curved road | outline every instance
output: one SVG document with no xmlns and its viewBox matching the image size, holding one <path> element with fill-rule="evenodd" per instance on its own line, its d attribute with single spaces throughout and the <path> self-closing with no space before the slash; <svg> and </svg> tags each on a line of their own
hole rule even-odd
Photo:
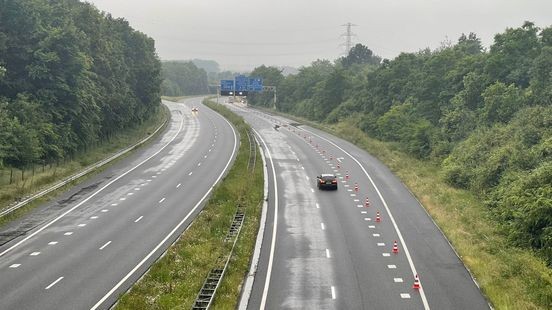
<svg viewBox="0 0 552 310">
<path fill-rule="evenodd" d="M 237 134 L 229 123 L 219 115 L 201 106 L 201 98 L 193 98 L 181 103 L 164 103 L 169 107 L 172 117 L 167 130 L 154 142 L 67 193 L 52 203 L 40 207 L 32 214 L 2 229 L 0 235 L 5 236 L 24 234 L 0 246 L 0 288 L 1 294 L 0 309 L 106 309 L 116 302 L 117 296 L 126 291 L 185 229 L 202 207 L 213 186 L 228 169 L 235 155 L 238 144 Z M 200 106 L 199 114 L 191 111 L 191 106 Z"/>
<path fill-rule="evenodd" d="M 263 236 L 260 259 L 247 309 L 489 309 L 489 305 L 466 269 L 444 236 L 409 190 L 380 162 L 354 145 L 321 131 L 251 109 L 231 105 L 232 109 L 243 116 L 257 132 L 267 158 L 270 185 L 266 228 Z M 335 173 L 339 179 L 339 191 L 319 191 L 316 187 L 316 176 L 321 173 Z M 412 287 L 417 273 L 421 283 L 420 290 Z M 398 253 L 393 253 L 393 243 L 397 241 Z M 375 220 L 379 211 L 380 221 Z"/>
</svg>

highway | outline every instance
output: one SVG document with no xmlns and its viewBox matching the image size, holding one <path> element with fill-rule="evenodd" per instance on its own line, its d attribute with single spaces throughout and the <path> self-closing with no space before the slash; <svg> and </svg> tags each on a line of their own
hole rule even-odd
<svg viewBox="0 0 552 310">
<path fill-rule="evenodd" d="M 49 203 L 39 207 L 32 213 L 1 229 L 4 242 L 0 247 L 0 309 L 107 309 L 116 302 L 118 296 L 127 290 L 186 228 L 201 209 L 213 187 L 228 170 L 236 154 L 239 139 L 231 125 L 219 115 L 201 105 L 201 98 L 193 98 L 181 103 L 164 103 L 171 110 L 171 119 L 165 131 L 150 144 L 72 189 Z M 192 112 L 191 106 L 199 106 L 199 113 Z M 11 239 L 4 237 L 22 235 Z"/>
<path fill-rule="evenodd" d="M 389 169 L 376 159 L 354 145 L 321 131 L 283 118 L 234 104 L 228 106 L 243 117 L 256 131 L 266 157 L 269 186 L 267 217 L 259 260 L 247 309 L 490 309 L 489 305 L 469 273 L 445 237 L 413 195 Z M 339 179 L 338 191 L 319 191 L 316 186 L 316 176 L 322 173 L 334 173 Z M 415 275 L 419 276 L 420 288 L 414 289 Z M 397 254 L 392 250 L 397 241 Z"/>
</svg>

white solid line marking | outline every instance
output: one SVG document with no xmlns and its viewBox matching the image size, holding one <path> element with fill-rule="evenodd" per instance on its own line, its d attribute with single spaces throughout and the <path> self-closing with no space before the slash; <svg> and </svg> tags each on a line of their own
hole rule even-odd
<svg viewBox="0 0 552 310">
<path fill-rule="evenodd" d="M 40 255 L 41 252 L 34 252 L 29 255 L 31 256 L 36 256 Z"/>
<path fill-rule="evenodd" d="M 157 151 L 149 157 L 142 161 L 132 168 L 121 174 L 117 177 L 112 180 L 95 192 L 83 200 L 73 207 L 43 226 L 27 236 L 23 239 L 18 242 L 0 253 L 0 257 L 4 256 L 7 253 L 20 245 L 44 230 L 64 217 L 87 202 L 94 197 L 99 193 L 112 184 L 122 178 L 136 169 L 157 155 L 171 143 L 175 140 L 182 130 L 184 123 L 184 119 L 182 119 L 180 125 L 179 129 L 175 136 Z"/>
<path fill-rule="evenodd" d="M 140 221 L 143 217 L 144 216 L 141 216 L 134 221 L 136 223 Z"/>
<path fill-rule="evenodd" d="M 385 243 L 377 243 L 377 246 L 381 247 L 385 246 Z"/>
<path fill-rule="evenodd" d="M 107 242 L 102 246 L 98 249 L 101 250 L 102 250 L 109 245 L 112 241 L 109 241 Z"/>
<path fill-rule="evenodd" d="M 49 245 L 55 245 L 59 242 L 55 241 L 52 241 L 47 244 Z"/>
<path fill-rule="evenodd" d="M 336 300 L 334 299 L 336 299 L 336 294 L 335 287 L 333 286 L 331 286 L 331 291 L 332 299 Z"/>
<path fill-rule="evenodd" d="M 229 166 L 236 153 L 236 149 L 238 145 L 236 132 L 230 123 L 226 119 L 222 119 L 228 124 L 228 127 L 232 130 L 234 138 L 234 147 L 226 164 L 222 171 L 212 185 L 200 200 L 180 222 L 152 249 L 145 257 L 116 284 L 93 306 L 89 310 L 96 310 L 116 291 L 142 266 L 157 252 L 162 245 L 166 243 L 168 239 L 172 237 L 175 233 L 201 205 L 209 195 L 215 186 L 222 178 L 225 173 L 226 173 Z M 276 172 L 273 170 L 274 180 L 276 182 Z M 275 228 L 277 225 L 276 218 L 275 220 Z M 277 190 L 276 192 L 276 198 L 277 196 Z M 277 213 L 277 207 L 276 209 L 276 215 Z"/>
<path fill-rule="evenodd" d="M 406 299 L 407 299 L 411 298 L 410 294 L 406 293 L 402 293 L 400 294 L 401 298 Z"/>
<path fill-rule="evenodd" d="M 324 230 L 325 230 L 325 226 L 324 223 L 321 223 L 321 229 Z"/>
<path fill-rule="evenodd" d="M 382 256 L 385 257 L 390 257 L 390 253 L 382 253 Z"/>
<path fill-rule="evenodd" d="M 396 265 L 387 265 L 388 269 L 396 269 Z"/>
<path fill-rule="evenodd" d="M 375 234 L 374 232 L 373 237 L 380 237 L 380 234 L 376 233 Z"/>
<path fill-rule="evenodd" d="M 187 175 L 191 176 L 193 173 L 194 172 L 191 172 Z"/>
<path fill-rule="evenodd" d="M 20 264 L 13 264 L 8 267 L 10 268 L 17 268 L 22 265 Z"/>
<path fill-rule="evenodd" d="M 54 286 L 56 284 L 64 278 L 65 277 L 59 277 L 58 279 L 53 282 L 45 288 L 47 290 Z"/>
<path fill-rule="evenodd" d="M 316 204 L 316 208 L 320 208 L 319 204 L 317 202 Z"/>
<path fill-rule="evenodd" d="M 108 209 L 104 209 L 100 211 L 103 213 L 105 213 L 109 211 Z"/>
<path fill-rule="evenodd" d="M 76 225 L 79 227 L 84 227 L 87 225 L 83 223 L 81 224 Z"/>
<path fill-rule="evenodd" d="M 181 186 L 181 183 L 180 183 L 175 187 L 178 188 Z"/>
<path fill-rule="evenodd" d="M 326 249 L 326 257 L 329 258 L 330 258 L 330 253 L 329 249 Z"/>
<path fill-rule="evenodd" d="M 161 203 L 166 200 L 165 199 L 165 198 L 163 198 L 158 202 Z"/>
<path fill-rule="evenodd" d="M 96 219 L 99 217 L 97 216 L 91 216 L 90 219 Z"/>
<path fill-rule="evenodd" d="M 397 283 L 402 283 L 403 281 L 403 279 L 401 278 L 394 278 L 394 282 Z"/>
<path fill-rule="evenodd" d="M 73 234 L 73 232 L 68 232 L 64 233 L 65 236 L 69 236 Z"/>
<path fill-rule="evenodd" d="M 376 191 L 379 197 L 385 208 L 389 218 L 392 223 L 394 228 L 397 233 L 399 240 L 403 247 L 403 250 L 406 256 L 411 270 L 413 275 L 418 274 L 415 267 L 411 256 L 405 241 L 399 228 L 390 210 L 388 205 L 376 184 L 359 160 L 354 157 L 351 154 L 335 143 L 315 133 L 308 131 L 309 133 L 322 139 L 331 144 L 346 154 L 361 168 L 364 173 L 368 178 L 370 182 Z M 420 294 L 425 310 L 429 310 L 430 308 L 424 291 L 422 286 L 419 290 Z"/>
</svg>

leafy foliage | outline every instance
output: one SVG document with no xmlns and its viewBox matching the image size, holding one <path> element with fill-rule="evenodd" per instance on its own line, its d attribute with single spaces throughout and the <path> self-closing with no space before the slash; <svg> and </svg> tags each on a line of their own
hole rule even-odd
<svg viewBox="0 0 552 310">
<path fill-rule="evenodd" d="M 485 51 L 475 34 L 461 35 L 456 44 L 444 46 L 434 51 L 427 49 L 414 53 L 403 53 L 392 60 L 379 61 L 366 46 L 358 45 L 346 56 L 333 63 L 326 60 L 317 60 L 309 66 L 301 68 L 298 74 L 285 77 L 279 84 L 279 101 L 276 106 L 279 110 L 317 121 L 333 122 L 344 121 L 353 122 L 366 133 L 381 140 L 394 142 L 405 151 L 419 158 L 438 161 L 442 166 L 442 174 L 448 183 L 473 191 L 484 199 L 515 244 L 538 250 L 552 266 L 552 195 L 550 186 L 552 155 L 551 147 L 552 115 L 552 28 L 540 29 L 530 22 L 525 22 L 520 28 L 508 28 L 504 33 L 497 34 L 489 51 Z"/>
<path fill-rule="evenodd" d="M 176 96 L 193 95 L 206 94 L 209 92 L 209 88 L 207 74 L 204 69 L 198 68 L 193 62 L 173 61 L 162 61 L 162 74 L 163 78 L 162 89 L 162 94 L 168 96 Z"/>
<path fill-rule="evenodd" d="M 91 5 L 74 0 L 51 1 L 39 0 L 0 0 L 0 96 L 0 163 L 10 167 L 23 168 L 29 165 L 39 163 L 46 164 L 70 157 L 103 139 L 108 139 L 115 131 L 144 122 L 159 108 L 160 76 L 160 63 L 156 55 L 153 40 L 145 35 L 132 29 L 125 20 L 112 18 L 109 14 L 101 13 Z"/>
</svg>

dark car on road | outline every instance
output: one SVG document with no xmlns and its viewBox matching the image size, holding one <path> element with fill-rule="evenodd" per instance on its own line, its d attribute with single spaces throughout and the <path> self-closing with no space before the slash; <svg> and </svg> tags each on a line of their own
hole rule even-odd
<svg viewBox="0 0 552 310">
<path fill-rule="evenodd" d="M 318 189 L 330 189 L 337 190 L 338 186 L 338 184 L 336 176 L 332 174 L 322 174 L 318 176 L 317 177 L 317 185 Z"/>
</svg>

